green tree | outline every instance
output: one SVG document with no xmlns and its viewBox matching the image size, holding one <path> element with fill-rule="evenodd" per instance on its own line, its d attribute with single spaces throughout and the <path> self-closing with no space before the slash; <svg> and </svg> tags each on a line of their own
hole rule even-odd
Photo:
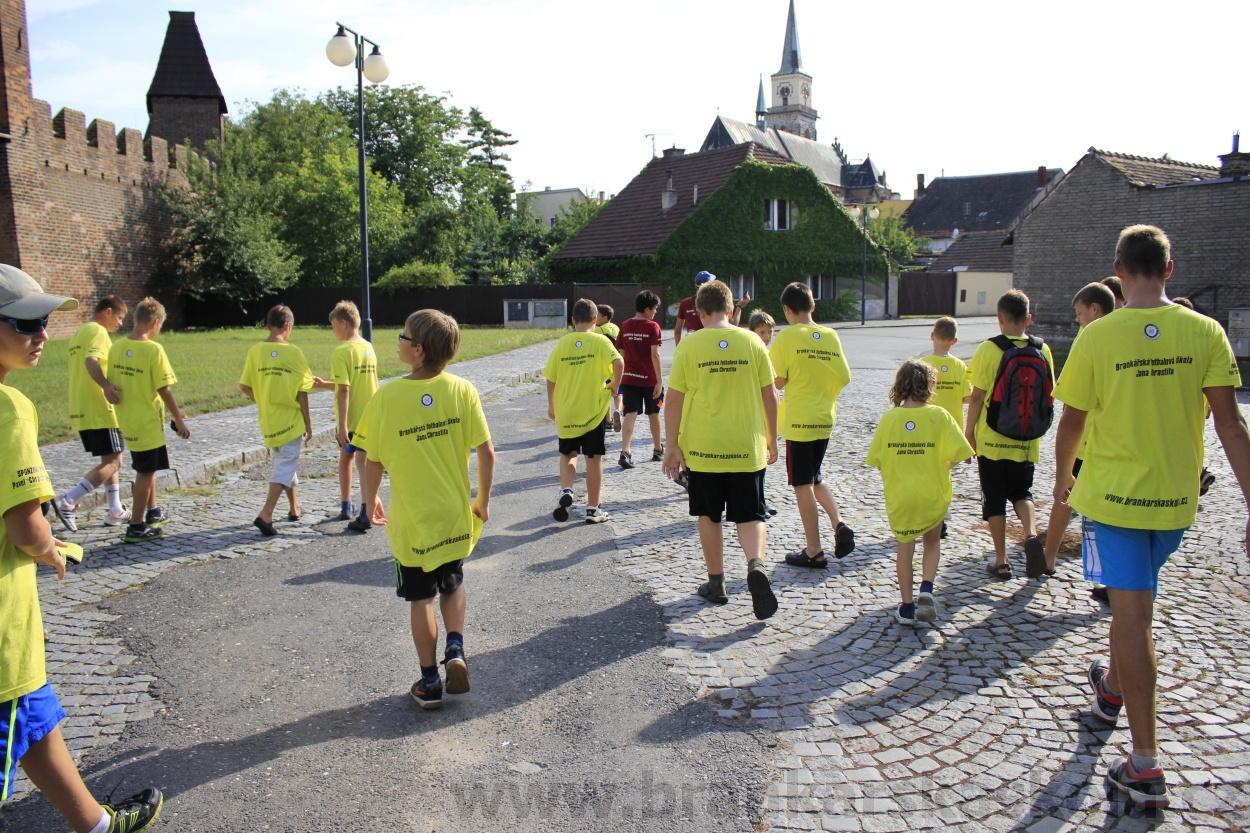
<svg viewBox="0 0 1250 833">
<path fill-rule="evenodd" d="M 578 233 L 592 220 L 596 217 L 606 204 L 591 200 L 569 202 L 559 213 L 555 224 L 550 231 L 549 242 L 552 249 L 558 248 Z"/>
<path fill-rule="evenodd" d="M 916 236 L 904 223 L 900 216 L 883 216 L 869 220 L 869 233 L 872 240 L 884 248 L 893 262 L 897 264 L 904 264 L 912 260 L 916 253 L 925 250 L 930 242 L 928 238 Z"/>
<path fill-rule="evenodd" d="M 517 140 L 511 138 L 511 134 L 494 127 L 477 108 L 470 108 L 468 125 L 468 136 L 460 143 L 469 150 L 464 177 L 463 195 L 466 202 L 477 196 L 483 197 L 489 202 L 498 217 L 505 218 L 513 214 L 514 182 L 504 163 L 511 160 L 503 148 L 517 144 Z"/>
</svg>

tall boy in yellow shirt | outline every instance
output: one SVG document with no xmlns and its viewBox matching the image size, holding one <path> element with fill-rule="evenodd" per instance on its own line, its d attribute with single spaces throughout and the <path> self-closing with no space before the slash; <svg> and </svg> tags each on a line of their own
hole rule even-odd
<svg viewBox="0 0 1250 833">
<path fill-rule="evenodd" d="M 98 487 L 104 484 L 108 505 L 104 521 L 105 526 L 115 526 L 128 520 L 128 514 L 120 499 L 119 471 L 125 446 L 112 404 L 120 399 L 116 388 L 107 381 L 107 361 L 112 342 L 110 335 L 119 329 L 127 311 L 127 304 L 115 294 L 99 299 L 92 320 L 79 327 L 71 338 L 68 350 L 69 365 L 68 388 L 71 427 L 78 431 L 85 451 L 99 459 L 98 464 L 86 473 L 77 485 L 53 501 L 54 510 L 67 529 L 77 531 L 76 512 L 79 502 Z"/>
<path fill-rule="evenodd" d="M 352 444 L 353 435 L 366 406 L 378 389 L 377 360 L 373 345 L 359 335 L 360 316 L 356 305 L 350 301 L 340 301 L 328 315 L 334 335 L 341 342 L 331 356 L 331 380 L 315 379 L 315 388 L 335 391 L 334 408 L 337 442 L 340 448 L 338 471 L 341 501 L 340 520 L 350 521 L 349 527 L 358 531 L 368 531 L 372 512 L 362 502 L 359 518 L 353 520 L 352 491 L 352 465 L 361 473 L 366 460 L 365 452 Z"/>
<path fill-rule="evenodd" d="M 177 379 L 161 344 L 155 341 L 166 317 L 165 307 L 152 297 L 142 299 L 135 309 L 130 335 L 113 343 L 108 356 L 108 380 L 117 390 L 119 397 L 115 409 L 124 441 L 131 451 L 132 465 L 136 475 L 132 491 L 132 513 L 123 541 L 127 543 L 140 543 L 161 538 L 167 518 L 157 501 L 156 473 L 170 468 L 164 428 L 166 408 L 173 418 L 173 427 L 179 437 L 187 440 L 191 435 L 171 390 Z M 141 521 L 138 513 L 146 509 Z"/>
<path fill-rule="evenodd" d="M 694 300 L 701 328 L 683 338 L 673 356 L 665 418 L 666 448 L 663 463 L 664 475 L 677 482 L 687 472 L 689 514 L 698 518 L 700 543 L 709 579 L 696 592 L 714 605 L 729 602 L 724 573 L 722 517 L 734 523 L 747 561 L 747 583 L 755 616 L 760 620 L 770 618 L 779 607 L 765 569 L 766 542 L 764 484 L 765 468 L 777 459 L 777 418 L 778 398 L 768 354 L 759 338 L 730 322 L 735 303 L 728 285 L 715 279 L 701 285 Z"/>
<path fill-rule="evenodd" d="M 443 664 L 446 670 L 446 693 L 457 694 L 470 691 L 469 673 L 464 648 L 466 597 L 463 585 L 463 561 L 471 555 L 489 515 L 490 494 L 494 479 L 495 453 L 477 391 L 469 381 L 443 371 L 459 349 L 459 329 L 454 319 L 440 311 L 422 310 L 410 315 L 399 338 L 398 356 L 413 372 L 382 387 L 366 407 L 353 441 L 368 454 L 362 484 L 363 499 L 372 510 L 372 523 L 385 525 L 396 568 L 396 594 L 410 603 L 410 622 L 422 676 L 412 687 L 409 695 L 424 709 L 441 708 L 444 689 L 437 663 L 438 630 L 433 604 L 436 594 L 447 631 Z M 476 497 L 470 496 L 469 459 L 471 449 L 477 451 L 478 489 Z M 384 470 L 391 482 L 389 511 L 383 511 L 378 495 Z"/>
<path fill-rule="evenodd" d="M 982 517 L 988 524 L 996 556 L 994 564 L 987 566 L 990 574 L 1000 580 L 1011 579 L 1012 569 L 1006 553 L 1006 504 L 1011 503 L 1025 533 L 1025 553 L 1034 559 L 1045 549 L 1036 532 L 1036 511 L 1032 493 L 1035 465 L 1039 458 L 1040 439 L 1022 440 L 1006 437 L 994 430 L 987 422 L 988 404 L 987 394 L 993 391 L 1003 355 L 1006 351 L 991 340 L 986 340 L 976 349 L 971 362 L 971 393 L 967 410 L 965 436 L 977 454 L 978 468 L 982 491 Z M 1029 298 L 1023 292 L 1013 289 L 1001 296 L 996 307 L 1000 332 L 1013 344 L 1020 346 L 1030 342 L 1026 330 L 1032 321 Z M 1054 363 L 1049 346 L 1043 342 L 1040 347 L 1052 385 Z"/>
<path fill-rule="evenodd" d="M 259 422 L 265 447 L 274 449 L 274 463 L 265 504 L 253 523 L 265 537 L 277 535 L 272 517 L 279 498 L 285 491 L 289 502 L 288 521 L 299 520 L 301 513 L 296 493 L 298 461 L 302 444 L 311 440 L 313 434 L 307 392 L 313 388 L 314 380 L 302 350 L 288 342 L 294 321 L 293 312 L 284 305 L 277 305 L 268 312 L 266 319 L 270 337 L 249 349 L 239 384 L 240 391 L 257 403 Z"/>
<path fill-rule="evenodd" d="M 819 509 L 823 508 L 829 518 L 835 534 L 834 557 L 841 559 L 854 550 L 854 532 L 842 520 L 832 491 L 822 478 L 821 469 L 836 419 L 836 401 L 841 391 L 850 381 L 850 369 L 836 331 L 815 323 L 812 317 L 815 303 L 810 287 L 795 281 L 784 288 L 780 298 L 789 325 L 773 338 L 769 354 L 775 373 L 775 388 L 786 391 L 779 408 L 778 429 L 786 444 L 788 482 L 794 489 L 805 536 L 805 547 L 798 552 L 786 554 L 785 561 L 791 565 L 821 569 L 827 567 L 819 529 Z"/>
<path fill-rule="evenodd" d="M 1113 726 L 1122 708 L 1128 711 L 1132 745 L 1131 754 L 1108 770 L 1103 783 L 1108 792 L 1149 810 L 1169 806 L 1165 773 L 1159 761 L 1156 703 L 1157 669 L 1152 623 L 1160 570 L 1195 520 L 1203 461 L 1205 404 L 1210 403 L 1217 434 L 1250 506 L 1250 434 L 1234 393 L 1241 380 L 1228 339 L 1218 322 L 1169 301 L 1165 285 L 1173 270 L 1168 237 L 1156 227 L 1137 225 L 1123 229 L 1116 247 L 1115 271 L 1122 283 L 1126 306 L 1088 325 L 1074 342 L 1055 395 L 1065 404 L 1057 435 L 1055 501 L 1065 501 L 1083 516 L 1083 556 L 1086 579 L 1107 584 L 1112 611 L 1109 660 L 1094 660 L 1087 676 L 1093 691 L 1092 715 Z M 1087 445 L 1079 479 L 1072 472 L 1089 412 L 1097 412 L 1097 440 Z"/>
<path fill-rule="evenodd" d="M 548 418 L 556 421 L 559 452 L 559 471 L 561 490 L 553 516 L 559 522 L 567 522 L 574 499 L 572 486 L 576 477 L 577 455 L 584 454 L 587 490 L 586 523 L 600 523 L 609 519 L 609 515 L 600 505 L 603 470 L 603 458 L 606 453 L 605 416 L 614 392 L 619 389 L 624 367 L 623 359 L 607 337 L 593 331 L 598 313 L 595 303 L 587 299 L 579 299 L 574 305 L 572 316 L 575 331 L 561 338 L 549 356 L 544 372 L 547 382 Z"/>
<path fill-rule="evenodd" d="M 0 264 L 0 516 L 0 603 L 0 740 L 0 802 L 11 797 L 18 765 L 77 833 L 137 833 L 150 827 L 160 814 L 164 796 L 152 787 L 112 806 L 98 803 L 82 781 L 58 724 L 67 717 L 47 679 L 43 627 L 36 576 L 39 564 L 53 568 L 62 580 L 67 569 L 61 542 L 54 538 L 41 510 L 41 502 L 54 496 L 38 447 L 38 415 L 29 399 L 6 383 L 9 372 L 35 368 L 48 338 L 45 326 L 52 312 L 77 308 L 77 300 L 46 294 L 34 279 L 15 267 Z"/>
</svg>

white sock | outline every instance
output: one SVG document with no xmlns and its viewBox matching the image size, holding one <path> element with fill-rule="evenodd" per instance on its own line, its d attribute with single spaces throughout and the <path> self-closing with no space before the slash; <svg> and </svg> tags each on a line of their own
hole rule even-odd
<svg viewBox="0 0 1250 833">
<path fill-rule="evenodd" d="M 106 494 L 110 511 L 115 515 L 120 515 L 124 508 L 120 496 L 120 484 L 106 484 L 105 489 Z"/>
<path fill-rule="evenodd" d="M 65 501 L 72 505 L 77 505 L 88 494 L 96 487 L 84 478 L 66 494 Z"/>
<path fill-rule="evenodd" d="M 586 509 L 588 512 L 593 511 L 598 511 L 599 507 L 598 505 L 588 505 L 587 504 Z"/>
<path fill-rule="evenodd" d="M 102 819 L 98 822 L 96 826 L 91 829 L 90 833 L 107 833 L 111 824 L 112 818 L 109 812 L 105 809 Z"/>
</svg>

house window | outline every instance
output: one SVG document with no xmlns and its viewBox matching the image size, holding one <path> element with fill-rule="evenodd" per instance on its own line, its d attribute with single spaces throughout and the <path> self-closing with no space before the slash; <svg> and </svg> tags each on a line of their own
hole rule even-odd
<svg viewBox="0 0 1250 833">
<path fill-rule="evenodd" d="M 818 275 L 816 276 L 809 276 L 806 281 L 813 294 L 814 300 L 832 300 L 836 298 L 836 279 L 834 275 Z"/>
<path fill-rule="evenodd" d="M 790 201 L 771 199 L 764 201 L 764 229 L 769 230 L 789 230 L 791 226 L 791 210 Z"/>
<path fill-rule="evenodd" d="M 740 275 L 723 279 L 730 289 L 736 301 L 737 300 L 749 296 L 754 299 L 755 295 L 754 277 L 750 275 Z"/>
<path fill-rule="evenodd" d="M 966 302 L 967 298 L 967 289 L 960 289 L 960 302 L 962 303 Z"/>
</svg>

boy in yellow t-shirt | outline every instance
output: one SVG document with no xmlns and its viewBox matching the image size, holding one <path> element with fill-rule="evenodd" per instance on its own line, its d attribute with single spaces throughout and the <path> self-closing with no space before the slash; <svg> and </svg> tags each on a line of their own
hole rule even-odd
<svg viewBox="0 0 1250 833">
<path fill-rule="evenodd" d="M 936 388 L 937 371 L 924 360 L 908 360 L 898 369 L 889 397 L 894 408 L 881 416 L 865 463 L 881 470 L 888 521 L 897 541 L 896 567 L 902 601 L 894 613 L 898 623 L 933 622 L 938 616 L 933 594 L 940 553 L 940 531 L 953 494 L 950 467 L 975 455 L 957 423 L 944 408 L 930 404 Z M 913 601 L 913 559 L 917 537 L 923 538 L 922 579 L 918 600 Z"/>
<path fill-rule="evenodd" d="M 1011 503 L 1024 531 L 1026 556 L 1035 560 L 1045 549 L 1036 532 L 1036 512 L 1032 494 L 1035 463 L 1039 460 L 1040 439 L 1020 440 L 1003 436 L 987 424 L 989 392 L 993 391 L 1004 351 L 991 339 L 978 346 L 971 361 L 970 372 L 972 389 L 967 410 L 965 435 L 969 443 L 977 452 L 978 469 L 982 491 L 982 517 L 988 524 L 996 556 L 995 563 L 988 565 L 989 574 L 1000 580 L 1011 579 L 1012 569 L 1006 553 L 1006 504 Z M 1032 323 L 1029 298 L 1022 291 L 1011 289 L 1000 298 L 996 307 L 1000 331 L 1011 343 L 1021 346 L 1031 341 L 1025 330 Z M 1054 362 L 1048 345 L 1043 342 L 1040 347 L 1053 383 Z"/>
<path fill-rule="evenodd" d="M 315 388 L 335 391 L 334 408 L 337 441 L 340 448 L 338 469 L 341 503 L 340 520 L 352 522 L 350 526 L 358 531 L 368 531 L 371 513 L 362 501 L 359 518 L 353 521 L 352 490 L 352 462 L 361 473 L 366 460 L 365 452 L 352 444 L 351 440 L 366 406 L 378 389 L 377 361 L 373 345 L 359 335 L 360 316 L 356 305 L 350 301 L 340 301 L 331 312 L 329 318 L 335 338 L 341 342 L 331 356 L 331 380 L 315 378 Z"/>
<path fill-rule="evenodd" d="M 77 485 L 53 501 L 54 511 L 68 530 L 77 531 L 76 512 L 79 502 L 99 486 L 104 484 L 108 505 L 104 521 L 105 526 L 115 526 L 129 519 L 121 502 L 118 473 L 125 447 L 112 404 L 119 399 L 117 391 L 107 380 L 107 358 L 112 345 L 110 335 L 120 328 L 128 307 L 117 295 L 108 295 L 98 302 L 91 320 L 77 329 L 70 341 L 68 351 L 69 365 L 68 392 L 71 427 L 78 431 L 85 451 L 99 459 L 98 464 L 86 473 Z"/>
<path fill-rule="evenodd" d="M 608 304 L 597 304 L 597 312 L 596 325 L 593 331 L 608 338 L 612 346 L 619 349 L 617 341 L 620 333 L 620 327 L 612 322 L 615 310 Z M 623 405 L 621 392 L 618 387 L 613 389 L 612 402 L 613 406 L 610 425 L 614 432 L 621 432 L 623 427 L 622 416 Z"/>
<path fill-rule="evenodd" d="M 958 342 L 957 333 L 958 324 L 953 317 L 944 316 L 936 319 L 931 337 L 934 352 L 922 359 L 936 370 L 936 389 L 931 403 L 945 409 L 960 426 L 964 425 L 964 405 L 969 401 L 972 387 L 968 377 L 968 366 L 959 358 L 951 355 L 950 350 Z"/>
<path fill-rule="evenodd" d="M 61 542 L 54 538 L 41 510 L 41 502 L 54 496 L 38 447 L 38 416 L 28 397 L 5 383 L 11 371 L 35 368 L 47 339 L 46 322 L 53 311 L 77 308 L 77 300 L 46 294 L 30 276 L 15 267 L 0 264 L 0 514 L 4 517 L 0 532 L 0 680 L 0 802 L 11 797 L 19 766 L 77 833 L 111 833 L 146 830 L 158 817 L 164 800 L 159 790 L 150 788 L 115 805 L 98 804 L 82 780 L 58 725 L 67 716 L 47 678 L 43 627 L 36 576 L 40 564 L 53 568 L 62 580 L 67 569 Z"/>
<path fill-rule="evenodd" d="M 548 418 L 556 421 L 559 451 L 559 471 L 561 490 L 553 516 L 559 522 L 567 521 L 574 500 L 572 487 L 576 477 L 577 455 L 584 454 L 587 490 L 586 523 L 600 523 L 609 519 L 609 515 L 600 505 L 604 453 L 606 448 L 604 419 L 613 393 L 619 389 L 624 367 L 622 357 L 606 336 L 593 332 L 598 311 L 592 301 L 580 298 L 574 305 L 572 314 L 574 330 L 561 338 L 547 360 L 544 373 L 547 382 Z"/>
<path fill-rule="evenodd" d="M 132 330 L 129 336 L 113 343 L 108 356 L 108 381 L 114 386 L 119 397 L 115 409 L 124 441 L 131 451 L 132 465 L 136 475 L 132 491 L 132 513 L 123 539 L 124 543 L 140 543 L 161 538 L 167 518 L 157 501 L 156 473 L 170 468 L 164 428 L 166 408 L 173 418 L 173 427 L 179 437 L 187 440 L 191 435 L 171 390 L 177 379 L 161 344 L 155 341 L 167 316 L 163 305 L 149 296 L 141 301 L 134 312 Z M 141 521 L 137 513 L 144 509 Z"/>
<path fill-rule="evenodd" d="M 436 664 L 438 631 L 433 604 L 436 594 L 447 631 L 444 659 L 447 694 L 469 692 L 470 684 L 463 639 L 466 606 L 462 564 L 470 555 L 489 516 L 489 501 L 494 476 L 495 454 L 477 391 L 470 382 L 443 371 L 459 349 L 459 330 L 454 318 L 435 310 L 422 310 L 410 315 L 399 338 L 398 359 L 412 367 L 412 372 L 380 389 L 367 405 L 355 432 L 354 443 L 366 452 L 368 458 L 362 479 L 362 498 L 372 510 L 372 523 L 385 525 L 396 568 L 396 594 L 410 603 L 410 623 L 422 674 L 409 693 L 423 709 L 441 708 L 444 687 Z M 470 494 L 469 457 L 472 449 L 477 450 L 478 490 L 475 499 Z M 378 495 L 384 470 L 390 474 L 390 507 L 384 512 Z"/>
<path fill-rule="evenodd" d="M 715 279 L 701 285 L 694 302 L 702 327 L 683 338 L 673 357 L 665 419 L 667 443 L 663 461 L 664 475 L 676 481 L 687 473 L 689 514 L 698 518 L 700 543 L 709 579 L 696 592 L 713 604 L 726 604 L 729 598 L 725 584 L 722 517 L 734 523 L 747 561 L 747 583 L 755 616 L 762 620 L 773 616 L 778 606 L 765 569 L 766 534 L 765 525 L 764 474 L 766 466 L 777 460 L 777 397 L 772 366 L 760 339 L 730 321 L 734 305 L 730 287 Z"/>
<path fill-rule="evenodd" d="M 285 491 L 289 504 L 288 522 L 299 520 L 301 513 L 296 493 L 298 461 L 302 444 L 311 440 L 313 435 L 307 393 L 313 388 L 314 380 L 302 351 L 288 342 L 295 317 L 286 305 L 277 305 L 268 312 L 266 320 L 269 336 L 265 341 L 252 346 L 247 353 L 244 370 L 239 380 L 239 389 L 257 404 L 259 422 L 265 447 L 274 449 L 274 463 L 265 504 L 253 523 L 265 537 L 277 535 L 272 517 L 279 498 Z"/>
<path fill-rule="evenodd" d="M 823 508 L 834 530 L 835 539 L 834 556 L 840 560 L 855 549 L 853 531 L 842 520 L 832 491 L 822 478 L 821 469 L 836 419 L 836 401 L 841 391 L 850 381 L 850 370 L 836 331 L 815 323 L 812 317 L 815 303 L 810 287 L 795 281 L 784 288 L 780 298 L 789 325 L 775 337 L 769 351 L 776 377 L 775 386 L 784 393 L 779 410 L 779 432 L 786 445 L 788 482 L 794 489 L 805 538 L 805 547 L 784 557 L 790 565 L 823 569 L 827 567 L 819 530 L 819 509 Z"/>
</svg>

